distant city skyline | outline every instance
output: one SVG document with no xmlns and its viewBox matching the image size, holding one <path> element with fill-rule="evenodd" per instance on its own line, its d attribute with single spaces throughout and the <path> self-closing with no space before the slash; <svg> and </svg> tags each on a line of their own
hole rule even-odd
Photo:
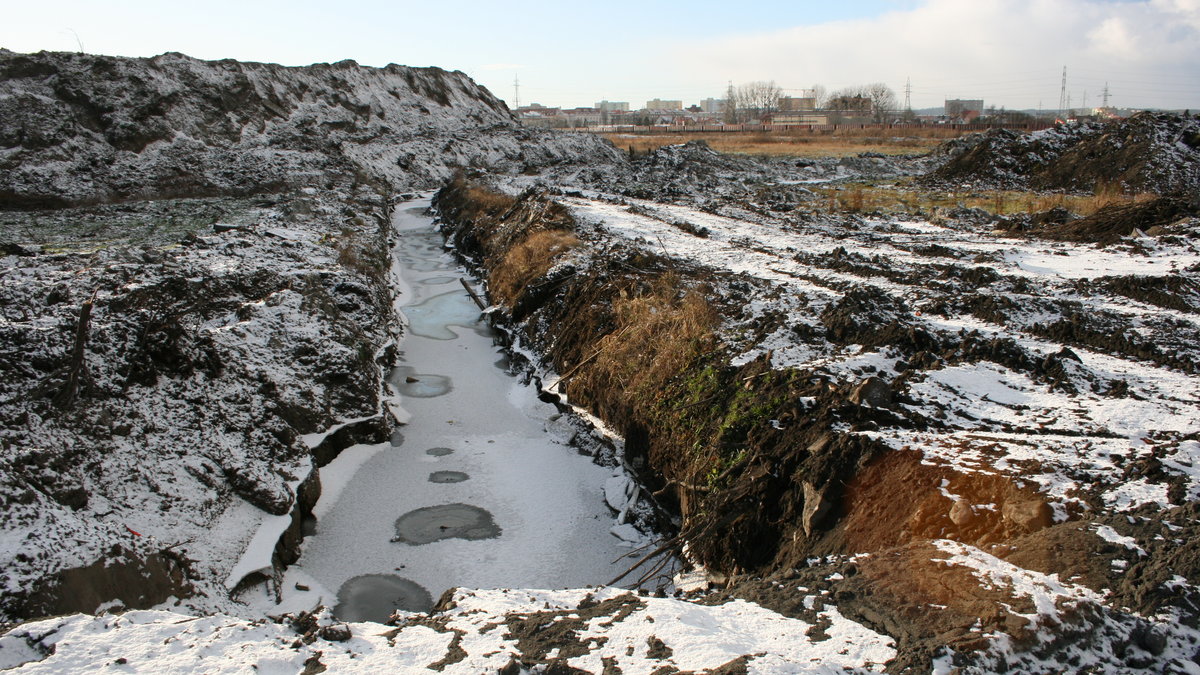
<svg viewBox="0 0 1200 675">
<path fill-rule="evenodd" d="M 945 98 L 983 99 L 999 107 L 1058 109 L 1063 65 L 1073 107 L 1097 107 L 1107 82 L 1113 107 L 1200 108 L 1200 0 L 873 0 L 845 3 L 779 1 L 747 3 L 731 8 L 727 3 L 701 0 L 682 5 L 613 0 L 601 7 L 516 0 L 505 4 L 473 2 L 430 3 L 351 0 L 337 4 L 273 0 L 165 5 L 147 0 L 104 3 L 50 0 L 7 7 L 0 31 L 0 46 L 20 53 L 48 49 L 141 57 L 174 50 L 203 59 L 230 58 L 295 65 L 351 59 L 373 67 L 391 63 L 462 70 L 513 107 L 517 103 L 514 81 L 520 78 L 519 102 L 573 108 L 604 100 L 629 102 L 635 110 L 650 99 L 682 100 L 685 106 L 722 96 L 729 82 L 773 81 L 791 96 L 818 83 L 830 90 L 873 82 L 889 84 L 902 105 L 906 80 L 912 80 L 912 108 L 938 107 Z"/>
</svg>

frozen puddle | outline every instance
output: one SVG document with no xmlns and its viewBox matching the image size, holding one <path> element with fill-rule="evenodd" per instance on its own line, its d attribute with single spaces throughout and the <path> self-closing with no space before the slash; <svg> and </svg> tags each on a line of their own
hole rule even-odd
<svg viewBox="0 0 1200 675">
<path fill-rule="evenodd" d="M 399 302 L 409 326 L 401 346 L 401 365 L 388 377 L 410 420 L 390 442 L 349 451 L 321 470 L 322 484 L 332 486 L 317 505 L 317 533 L 305 540 L 300 561 L 286 572 L 279 611 L 310 609 L 318 602 L 337 607 L 335 613 L 344 620 L 385 620 L 393 609 L 417 609 L 449 588 L 575 588 L 605 584 L 626 569 L 628 560 L 613 563 L 630 548 L 610 533 L 616 517 L 604 501 L 604 485 L 612 474 L 546 431 L 558 411 L 503 370 L 504 357 L 492 343 L 492 332 L 458 281 L 464 274 L 442 248 L 442 239 L 424 212 L 428 199 L 399 206 L 394 219 L 399 238 L 395 253 L 402 280 Z"/>
<path fill-rule="evenodd" d="M 417 398 L 430 398 L 447 394 L 453 389 L 453 382 L 449 377 L 432 374 L 419 374 L 409 367 L 399 367 L 388 379 L 390 384 L 403 396 Z"/>
<path fill-rule="evenodd" d="M 355 577 L 345 582 L 338 591 L 334 614 L 343 620 L 352 622 L 369 621 L 384 623 L 396 609 L 417 612 L 429 611 L 433 606 L 433 599 L 427 590 L 412 581 L 395 575 L 381 574 L 370 574 Z"/>
<path fill-rule="evenodd" d="M 412 545 L 427 544 L 444 539 L 457 538 L 472 540 L 496 538 L 502 533 L 490 513 L 478 507 L 457 503 L 420 508 L 409 512 L 400 517 L 395 524 L 396 536 L 391 540 Z"/>
</svg>

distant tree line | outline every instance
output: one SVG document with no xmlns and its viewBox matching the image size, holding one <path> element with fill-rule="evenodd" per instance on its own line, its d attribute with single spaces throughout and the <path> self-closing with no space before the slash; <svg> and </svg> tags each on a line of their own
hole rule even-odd
<svg viewBox="0 0 1200 675">
<path fill-rule="evenodd" d="M 838 116 L 870 116 L 875 123 L 883 123 L 898 115 L 896 95 L 890 87 L 881 82 L 842 88 L 828 94 L 823 85 L 814 85 L 809 91 L 817 109 L 832 111 Z M 735 86 L 730 83 L 725 96 L 724 120 L 729 123 L 739 123 L 758 118 L 779 111 L 782 89 L 773 81 L 757 81 Z"/>
</svg>

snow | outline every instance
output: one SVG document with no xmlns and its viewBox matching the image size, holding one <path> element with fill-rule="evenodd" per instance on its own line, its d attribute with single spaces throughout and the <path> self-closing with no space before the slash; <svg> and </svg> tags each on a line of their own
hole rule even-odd
<svg viewBox="0 0 1200 675">
<path fill-rule="evenodd" d="M 1102 601 L 1104 596 L 1086 587 L 1060 581 L 1057 574 L 1044 574 L 1019 567 L 969 545 L 949 540 L 936 540 L 933 545 L 951 557 L 934 560 L 945 564 L 963 566 L 971 569 L 973 575 L 987 587 L 1007 589 L 1014 598 L 1023 598 L 1031 602 L 1036 614 L 1027 616 L 1034 625 L 1038 622 L 1038 617 L 1046 617 L 1056 620 L 1060 620 L 1060 611 L 1062 602 Z"/>
<path fill-rule="evenodd" d="M 161 673 L 298 672 L 313 657 L 333 672 L 422 672 L 446 658 L 445 673 L 496 672 L 522 653 L 520 644 L 505 627 L 505 622 L 540 617 L 549 622 L 577 619 L 586 604 L 612 601 L 631 610 L 609 612 L 584 621 L 574 638 L 582 646 L 583 654 L 564 658 L 565 665 L 598 673 L 609 663 L 627 673 L 649 673 L 664 666 L 693 671 L 712 669 L 745 655 L 749 673 L 773 674 L 800 673 L 882 672 L 884 664 L 896 655 L 893 640 L 847 619 L 831 606 L 818 613 L 828 638 L 819 641 L 807 635 L 815 624 L 782 616 L 742 600 L 708 607 L 674 599 L 638 597 L 620 589 L 455 591 L 452 608 L 432 615 L 435 622 L 403 622 L 396 628 L 370 623 L 350 623 L 351 640 L 333 643 L 319 636 L 307 644 L 285 623 L 217 616 L 197 617 L 157 610 L 129 612 L 120 616 L 71 616 L 29 623 L 0 638 L 0 665 L 17 665 L 16 673 L 54 673 L 81 672 L 120 665 L 132 671 Z M 451 658 L 450 644 L 457 633 L 463 654 L 457 661 Z M 657 654 L 648 653 L 651 640 L 661 641 L 667 649 Z"/>
<path fill-rule="evenodd" d="M 1129 549 L 1136 551 L 1139 555 L 1144 557 L 1148 555 L 1145 549 L 1138 545 L 1135 538 L 1121 535 L 1110 526 L 1102 525 L 1097 525 L 1095 529 L 1096 534 L 1106 541 L 1117 544 Z"/>
</svg>

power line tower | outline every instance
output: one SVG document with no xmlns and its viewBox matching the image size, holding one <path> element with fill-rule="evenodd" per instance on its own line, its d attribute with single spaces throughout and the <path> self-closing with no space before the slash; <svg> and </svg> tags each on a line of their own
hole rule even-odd
<svg viewBox="0 0 1200 675">
<path fill-rule="evenodd" d="M 514 76 L 514 110 L 520 108 L 519 95 L 519 76 Z"/>
<path fill-rule="evenodd" d="M 1106 81 L 1102 94 L 1102 105 L 1104 108 L 1108 108 L 1110 95 L 1108 84 Z"/>
<path fill-rule="evenodd" d="M 904 107 L 906 112 L 911 112 L 911 77 L 906 78 L 905 94 L 905 100 Z"/>
<path fill-rule="evenodd" d="M 1065 120 L 1066 116 L 1066 110 L 1068 103 L 1067 84 L 1067 70 L 1064 64 L 1063 70 L 1059 106 L 1059 119 Z"/>
</svg>

